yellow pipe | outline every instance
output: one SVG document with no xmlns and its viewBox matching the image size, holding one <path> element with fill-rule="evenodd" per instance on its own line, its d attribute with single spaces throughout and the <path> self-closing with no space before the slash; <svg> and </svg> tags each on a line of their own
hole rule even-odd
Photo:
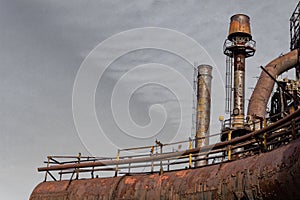
<svg viewBox="0 0 300 200">
<path fill-rule="evenodd" d="M 231 145 L 229 145 L 228 148 L 228 160 L 231 160 Z M 228 136 L 228 141 L 232 140 L 231 139 L 232 131 L 229 131 Z"/>
<path fill-rule="evenodd" d="M 47 156 L 47 161 L 48 159 L 47 165 L 47 169 L 49 167 L 50 163 L 50 161 L 51 157 L 49 156 Z M 46 182 L 47 178 L 48 171 L 46 171 L 45 176 L 45 180 Z"/>
<path fill-rule="evenodd" d="M 189 168 L 193 167 L 192 166 L 192 153 L 190 153 L 189 156 Z M 189 149 L 192 149 L 193 148 L 192 141 L 191 139 L 189 142 Z"/>
<path fill-rule="evenodd" d="M 152 159 L 151 164 L 151 172 L 153 172 L 154 168 L 154 163 Z M 150 154 L 151 152 L 151 156 L 153 156 L 154 152 L 154 146 L 152 146 L 151 149 Z"/>
<path fill-rule="evenodd" d="M 263 142 L 265 150 L 267 149 L 267 138 L 266 133 L 263 134 L 264 142 Z"/>
</svg>

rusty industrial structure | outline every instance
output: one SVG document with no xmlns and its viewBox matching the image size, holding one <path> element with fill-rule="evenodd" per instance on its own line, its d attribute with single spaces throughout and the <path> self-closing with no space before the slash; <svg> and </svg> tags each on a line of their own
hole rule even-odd
<svg viewBox="0 0 300 200">
<path fill-rule="evenodd" d="M 234 77 L 233 98 L 234 96 L 233 105 L 233 109 L 231 113 L 233 119 L 232 122 L 232 128 L 237 129 L 244 128 L 244 110 L 245 98 L 244 100 L 245 92 L 245 58 L 249 57 L 254 55 L 255 49 L 255 41 L 253 41 L 250 29 L 250 18 L 243 14 L 238 14 L 231 17 L 230 28 L 228 38 L 225 42 L 224 47 L 224 54 L 228 56 L 233 59 L 234 63 Z"/>
<path fill-rule="evenodd" d="M 277 200 L 296 199 L 300 197 L 300 160 L 300 111 L 299 107 L 300 93 L 299 66 L 300 30 L 299 26 L 300 18 L 300 1 L 290 19 L 291 43 L 291 51 L 275 59 L 265 66 L 261 67 L 262 71 L 249 102 L 247 116 L 245 112 L 245 58 L 253 56 L 255 51 L 255 43 L 252 39 L 249 16 L 242 14 L 238 14 L 231 17 L 228 37 L 224 44 L 224 53 L 226 57 L 226 110 L 231 117 L 222 121 L 221 134 L 209 134 L 212 69 L 210 65 L 200 65 L 198 69 L 197 112 L 196 137 L 183 141 L 166 144 L 156 141 L 156 145 L 117 150 L 117 157 L 92 157 L 79 155 L 75 156 L 49 156 L 45 162 L 46 166 L 38 168 L 38 172 L 45 172 L 45 180 L 34 189 L 29 200 L 50 200 L 105 199 L 109 200 L 118 199 L 157 199 L 244 200 Z M 296 80 L 284 79 L 280 80 L 277 76 L 291 69 L 296 69 Z M 218 135 L 222 141 L 215 144 L 209 144 L 209 138 Z M 183 150 L 171 151 L 177 145 L 186 145 L 187 149 Z M 100 177 L 103 172 L 111 172 L 113 177 Z M 270 110 L 266 108 L 270 101 Z"/>
<path fill-rule="evenodd" d="M 211 89 L 212 71 L 212 67 L 208 65 L 199 65 L 198 68 L 198 75 L 197 79 L 198 84 L 197 97 L 198 101 L 197 102 L 197 119 L 196 132 L 195 147 L 200 147 L 205 146 L 209 144 L 209 130 L 210 118 L 211 96 Z M 207 164 L 206 160 L 196 161 L 195 166 L 199 166 Z"/>
<path fill-rule="evenodd" d="M 229 120 L 229 125 L 228 129 L 233 130 L 229 132 L 224 131 L 221 140 L 223 141 L 248 133 L 249 131 L 245 126 L 245 115 L 244 111 L 245 97 L 245 59 L 254 55 L 255 51 L 255 46 L 256 42 L 252 38 L 250 24 L 250 18 L 246 15 L 242 14 L 238 14 L 231 17 L 228 39 L 224 42 L 224 54 L 228 56 L 227 60 L 230 62 L 226 62 L 226 75 L 230 77 L 225 78 L 227 82 L 226 85 L 228 90 L 226 93 L 228 101 L 229 107 L 229 112 L 231 116 Z M 233 87 L 231 86 L 232 80 L 232 66 L 233 68 Z M 232 101 L 232 90 L 233 92 L 233 103 Z M 233 104 L 233 108 L 231 111 L 231 104 Z M 233 58 L 233 64 L 231 63 Z"/>
</svg>

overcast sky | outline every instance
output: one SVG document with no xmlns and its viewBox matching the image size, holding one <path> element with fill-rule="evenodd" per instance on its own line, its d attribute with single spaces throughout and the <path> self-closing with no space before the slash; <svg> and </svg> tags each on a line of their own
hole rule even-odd
<svg viewBox="0 0 300 200">
<path fill-rule="evenodd" d="M 228 33 L 230 16 L 237 13 L 244 13 L 250 16 L 253 38 L 257 43 L 257 51 L 254 57 L 246 60 L 246 88 L 253 88 L 260 71 L 258 67 L 266 64 L 281 54 L 289 51 L 289 20 L 298 0 L 251 1 L 239 0 L 164 1 L 160 0 L 144 1 L 111 1 L 21 0 L 0 0 L 0 126 L 1 130 L 0 149 L 1 166 L 0 171 L 0 198 L 10 200 L 27 199 L 35 186 L 43 180 L 43 174 L 37 173 L 36 168 L 42 165 L 47 155 L 74 155 L 79 152 L 88 155 L 96 153 L 100 156 L 115 155 L 116 149 L 129 146 L 152 145 L 156 138 L 166 142 L 179 139 L 186 139 L 191 136 L 192 118 L 192 98 L 188 95 L 178 99 L 177 88 L 181 93 L 187 79 L 191 86 L 193 82 L 193 67 L 180 57 L 168 52 L 151 49 L 143 49 L 134 51 L 115 59 L 102 75 L 96 90 L 95 99 L 96 114 L 105 137 L 89 133 L 78 133 L 73 121 L 72 102 L 73 85 L 78 71 L 83 61 L 98 44 L 114 35 L 134 28 L 155 27 L 171 29 L 184 34 L 193 39 L 205 49 L 213 61 L 213 77 L 211 134 L 219 130 L 218 115 L 224 115 L 224 89 L 223 80 L 225 65 L 225 57 L 222 50 L 224 41 Z M 130 97 L 128 105 L 124 103 L 137 127 L 146 127 L 138 134 L 130 131 L 132 127 L 117 121 L 111 107 L 113 91 L 121 78 L 123 87 L 115 98 L 116 116 L 122 107 L 126 95 L 126 88 L 137 88 Z M 137 36 L 124 43 L 117 44 L 107 53 L 112 54 L 122 47 L 126 47 L 140 40 Z M 148 63 L 160 63 L 159 67 L 142 68 Z M 209 62 L 204 59 L 194 61 L 200 64 Z M 155 130 L 155 126 L 161 126 L 161 121 L 165 122 L 159 130 Z M 122 79 L 129 70 L 133 70 L 129 75 Z M 169 85 L 158 84 L 163 80 Z M 246 91 L 248 99 L 251 90 Z M 101 54 L 99 58 L 108 56 Z M 172 39 L 171 43 L 178 43 Z M 190 49 L 184 49 L 187 53 Z M 151 123 L 155 125 L 147 127 Z"/>
</svg>

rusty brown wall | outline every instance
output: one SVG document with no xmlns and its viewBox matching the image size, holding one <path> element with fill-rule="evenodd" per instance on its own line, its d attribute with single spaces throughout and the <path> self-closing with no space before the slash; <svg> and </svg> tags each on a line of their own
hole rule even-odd
<svg viewBox="0 0 300 200">
<path fill-rule="evenodd" d="M 246 196 L 250 199 L 293 199 L 300 196 L 300 163 L 298 159 L 300 156 L 300 138 L 287 145 L 279 148 L 270 152 L 231 162 L 200 168 L 169 172 L 164 173 L 163 175 L 155 174 L 145 175 L 147 174 L 107 178 L 100 178 L 81 180 L 66 181 L 46 182 L 40 183 L 34 190 L 29 200 L 54 200 L 105 199 L 204 199 L 202 200 L 219 199 L 229 200 L 232 199 L 241 199 Z"/>
</svg>

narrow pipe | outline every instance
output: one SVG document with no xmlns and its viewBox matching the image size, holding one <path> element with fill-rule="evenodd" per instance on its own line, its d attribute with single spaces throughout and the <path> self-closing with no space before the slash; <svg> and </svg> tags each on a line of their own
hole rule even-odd
<svg viewBox="0 0 300 200">
<path fill-rule="evenodd" d="M 248 115 L 253 116 L 255 116 L 263 118 L 266 116 L 266 111 L 267 105 L 275 83 L 264 71 L 262 71 L 259 79 L 251 96 L 248 107 Z M 296 66 L 299 62 L 298 53 L 298 49 L 296 49 L 286 54 L 275 59 L 268 64 L 267 64 L 265 68 L 269 73 L 271 76 L 276 77 L 286 71 Z"/>
</svg>

